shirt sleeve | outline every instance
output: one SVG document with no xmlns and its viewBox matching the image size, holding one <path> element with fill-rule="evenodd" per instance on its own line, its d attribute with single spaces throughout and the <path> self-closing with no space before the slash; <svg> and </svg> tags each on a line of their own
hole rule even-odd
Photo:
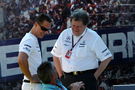
<svg viewBox="0 0 135 90">
<path fill-rule="evenodd" d="M 96 39 L 96 40 L 93 46 L 93 49 L 97 57 L 100 61 L 103 61 L 108 58 L 112 56 L 111 52 L 109 50 L 103 41 L 100 36 Z"/>
<path fill-rule="evenodd" d="M 55 44 L 51 52 L 51 54 L 57 57 L 61 57 L 62 56 L 62 52 L 61 54 L 62 50 L 61 52 L 62 48 L 61 50 L 62 44 L 61 45 L 62 40 L 62 36 L 60 35 Z"/>
<path fill-rule="evenodd" d="M 19 52 L 23 52 L 27 54 L 29 56 L 32 51 L 32 40 L 27 40 L 22 42 L 21 42 L 19 46 Z"/>
</svg>

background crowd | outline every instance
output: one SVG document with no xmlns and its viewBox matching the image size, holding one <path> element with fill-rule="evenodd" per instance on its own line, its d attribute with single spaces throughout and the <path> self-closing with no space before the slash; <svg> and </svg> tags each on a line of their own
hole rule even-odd
<svg viewBox="0 0 135 90">
<path fill-rule="evenodd" d="M 52 34 L 58 34 L 64 29 L 67 27 L 70 27 L 69 19 L 70 13 L 74 10 L 78 8 L 84 9 L 84 10 L 88 11 L 88 12 L 90 16 L 90 22 L 89 27 L 93 29 L 93 30 L 102 29 L 113 27 L 131 26 L 135 25 L 135 4 L 129 4 L 130 0 L 7 0 L 3 1 L 1 0 L 0 5 L 0 7 L 4 9 L 4 19 L 5 23 L 3 27 L 0 28 L 0 40 L 5 40 L 15 38 L 19 38 L 23 37 L 26 32 L 30 31 L 30 29 L 36 16 L 40 13 L 46 13 L 50 15 L 53 18 L 54 22 L 53 26 L 52 27 Z"/>
<path fill-rule="evenodd" d="M 89 27 L 93 29 L 94 30 L 100 30 L 108 28 L 116 27 L 135 26 L 135 4 L 129 4 L 130 0 L 0 0 L 0 7 L 3 8 L 4 12 L 4 26 L 0 27 L 0 40 L 4 40 L 16 38 L 22 38 L 26 32 L 29 32 L 33 24 L 35 17 L 40 13 L 47 13 L 53 18 L 54 22 L 52 28 L 52 33 L 50 34 L 58 34 L 64 29 L 68 27 L 70 27 L 69 19 L 70 13 L 74 10 L 78 8 L 81 8 L 87 10 L 90 16 L 90 22 Z M 99 87 L 100 85 L 100 90 L 111 90 L 112 86 L 112 85 L 119 84 L 124 84 L 135 83 L 135 63 L 129 62 L 128 64 L 122 63 L 118 65 L 110 65 L 100 78 Z M 22 81 L 15 82 L 1 83 L 0 84 L 0 90 L 20 90 L 21 82 Z"/>
</svg>

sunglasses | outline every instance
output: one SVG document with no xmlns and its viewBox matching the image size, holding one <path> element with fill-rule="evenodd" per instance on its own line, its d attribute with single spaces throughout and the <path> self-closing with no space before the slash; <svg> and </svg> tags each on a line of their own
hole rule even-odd
<svg viewBox="0 0 135 90">
<path fill-rule="evenodd" d="M 48 31 L 50 30 L 46 28 L 40 25 L 39 25 L 42 31 Z"/>
</svg>

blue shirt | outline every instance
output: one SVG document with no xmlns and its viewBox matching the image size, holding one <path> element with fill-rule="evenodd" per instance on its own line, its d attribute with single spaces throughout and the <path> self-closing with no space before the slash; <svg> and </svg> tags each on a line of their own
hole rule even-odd
<svg viewBox="0 0 135 90">
<path fill-rule="evenodd" d="M 63 84 L 61 83 L 61 81 L 58 80 L 56 80 L 57 85 L 51 85 L 51 84 L 42 84 L 42 90 L 67 90 L 68 89 L 63 86 Z M 61 86 L 59 87 L 59 86 Z M 58 86 L 57 86 L 58 85 Z M 60 88 L 61 87 L 61 88 Z"/>
</svg>

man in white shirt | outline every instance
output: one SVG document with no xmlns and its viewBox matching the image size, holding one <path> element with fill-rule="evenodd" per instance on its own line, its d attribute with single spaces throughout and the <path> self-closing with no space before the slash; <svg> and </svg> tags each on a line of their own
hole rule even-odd
<svg viewBox="0 0 135 90">
<path fill-rule="evenodd" d="M 99 35 L 94 31 L 88 28 L 87 27 L 87 26 L 89 22 L 89 15 L 83 10 L 79 9 L 74 11 L 71 16 L 71 28 L 69 28 L 63 31 L 60 35 L 53 48 L 51 52 L 53 55 L 54 64 L 58 73 L 58 74 L 62 81 L 65 86 L 69 86 L 71 83 L 79 81 L 83 81 L 85 85 L 85 90 L 97 90 L 97 80 L 98 78 L 105 69 L 111 60 L 112 59 L 112 55 L 110 51 L 108 49 Z M 99 66 L 99 61 L 101 62 Z"/>
<path fill-rule="evenodd" d="M 52 20 L 51 19 L 48 15 L 42 14 L 37 17 L 35 22 L 32 28 L 29 33 L 26 33 L 26 34 L 23 38 L 20 43 L 19 48 L 18 63 L 21 70 L 24 75 L 23 83 L 22 86 L 22 90 L 41 90 L 40 80 L 39 79 L 37 75 L 37 70 L 38 66 L 42 63 L 41 53 L 38 41 L 38 38 L 43 38 L 46 34 L 50 33 L 47 31 L 51 28 L 51 24 Z"/>
</svg>

